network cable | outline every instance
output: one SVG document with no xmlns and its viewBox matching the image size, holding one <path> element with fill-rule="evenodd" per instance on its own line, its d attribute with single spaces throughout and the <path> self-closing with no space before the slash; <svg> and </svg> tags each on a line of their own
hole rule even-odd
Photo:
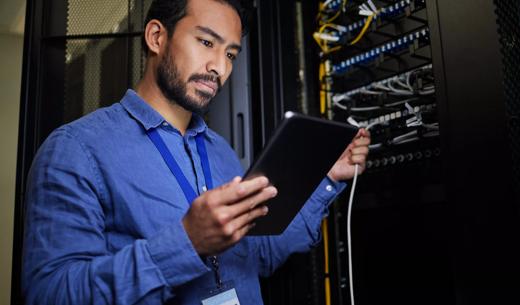
<svg viewBox="0 0 520 305">
<path fill-rule="evenodd" d="M 354 293 L 353 278 L 352 254 L 351 237 L 351 218 L 353 202 L 359 169 L 359 165 L 355 163 L 355 171 L 351 190 L 349 199 L 347 217 L 347 235 L 348 257 L 349 281 L 351 305 L 355 305 Z"/>
<path fill-rule="evenodd" d="M 421 96 L 434 94 L 435 90 L 434 86 L 423 87 L 415 89 L 412 83 L 412 75 L 417 83 L 418 75 L 426 73 L 429 74 L 432 70 L 432 65 L 428 64 L 402 74 L 378 81 L 372 83 L 343 93 L 335 94 L 332 98 L 334 103 L 344 100 L 352 100 L 354 95 L 361 94 L 376 95 L 380 95 L 385 93 L 389 93 L 393 95 L 421 95 Z M 403 87 L 401 89 L 395 88 L 393 84 Z"/>
<path fill-rule="evenodd" d="M 357 181 L 359 170 L 359 165 L 355 163 L 355 170 L 351 189 L 349 199 L 347 210 L 347 245 L 348 259 L 349 281 L 349 286 L 351 305 L 355 305 L 353 277 L 352 251 L 351 223 L 353 202 Z M 368 131 L 373 125 L 364 127 Z"/>
<path fill-rule="evenodd" d="M 342 6 L 333 17 L 325 21 L 320 20 L 321 25 L 318 31 L 313 34 L 313 36 L 322 51 L 324 55 L 340 50 L 342 47 L 341 45 L 346 43 L 342 35 L 347 32 L 347 27 L 332 23 L 344 9 L 347 1 L 344 1 Z M 378 15 L 380 11 L 376 7 L 371 0 L 368 0 L 367 3 L 359 6 L 359 14 L 366 17 L 364 23 L 364 25 L 356 37 L 350 42 L 347 44 L 353 45 L 359 42 L 364 36 L 372 22 Z M 321 6 L 322 8 L 327 6 L 332 1 L 326 1 Z M 329 47 L 329 44 L 338 44 L 333 47 Z M 332 29 L 331 31 L 325 32 L 326 29 Z M 317 16 L 319 17 L 321 13 Z"/>
<path fill-rule="evenodd" d="M 317 17 L 320 22 L 320 24 L 327 24 L 331 23 L 338 18 L 341 13 L 345 8 L 347 4 L 347 0 L 343 0 L 341 6 L 332 17 L 326 20 L 321 20 L 322 14 L 323 9 L 327 7 L 333 0 L 327 0 L 320 5 L 320 10 Z"/>
</svg>

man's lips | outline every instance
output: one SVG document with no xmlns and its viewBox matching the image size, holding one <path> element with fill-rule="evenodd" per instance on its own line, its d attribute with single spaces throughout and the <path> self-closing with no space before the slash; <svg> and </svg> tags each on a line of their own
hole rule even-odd
<svg viewBox="0 0 520 305">
<path fill-rule="evenodd" d="M 213 93 L 214 95 L 217 90 L 218 85 L 216 82 L 210 81 L 200 80 L 195 81 L 195 82 L 198 86 L 198 87 L 203 89 L 205 91 L 211 91 L 212 95 Z"/>
</svg>

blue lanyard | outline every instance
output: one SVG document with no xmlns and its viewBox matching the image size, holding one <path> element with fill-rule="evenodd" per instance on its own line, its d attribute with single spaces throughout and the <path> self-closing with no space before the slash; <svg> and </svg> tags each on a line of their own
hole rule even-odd
<svg viewBox="0 0 520 305">
<path fill-rule="evenodd" d="M 177 162 L 159 134 L 156 128 L 147 130 L 147 134 L 160 153 L 168 167 L 178 182 L 189 204 L 190 204 L 198 197 L 195 191 L 191 186 L 186 178 Z M 209 164 L 209 160 L 204 140 L 203 133 L 198 133 L 195 137 L 198 152 L 206 184 L 208 190 L 213 188 L 212 178 Z M 219 290 L 222 285 L 219 269 L 218 260 L 216 256 L 209 257 L 209 259 L 215 274 L 217 285 Z"/>
<path fill-rule="evenodd" d="M 189 204 L 191 204 L 198 196 L 197 194 L 186 178 L 177 162 L 159 134 L 156 128 L 147 130 L 147 134 L 160 153 L 168 167 L 178 182 Z M 213 188 L 212 179 L 209 163 L 209 160 L 204 140 L 203 133 L 198 133 L 195 137 L 198 153 L 201 160 L 201 164 L 206 184 L 208 190 Z"/>
</svg>

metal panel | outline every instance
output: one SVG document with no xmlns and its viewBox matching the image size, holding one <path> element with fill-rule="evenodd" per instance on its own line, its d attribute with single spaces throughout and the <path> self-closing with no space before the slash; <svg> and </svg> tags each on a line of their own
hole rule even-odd
<svg viewBox="0 0 520 305">
<path fill-rule="evenodd" d="M 513 162 L 513 170 L 514 186 L 516 194 L 515 202 L 520 202 L 520 81 L 520 2 L 515 0 L 495 0 L 496 10 L 498 21 L 501 46 L 503 68 L 504 72 L 504 83 L 506 99 L 506 106 L 508 118 L 509 132 L 509 137 L 511 142 L 511 146 Z"/>
<path fill-rule="evenodd" d="M 42 57 L 50 58 L 50 64 L 53 59 L 59 58 L 61 52 L 53 46 L 45 46 L 41 39 L 49 32 L 59 29 L 64 29 L 66 21 L 66 1 L 54 1 L 51 8 L 48 1 L 28 1 L 26 10 L 24 46 L 20 108 L 18 152 L 15 201 L 15 219 L 14 228 L 12 282 L 11 289 L 11 304 L 24 304 L 21 289 L 21 262 L 24 226 L 24 197 L 26 179 L 33 158 L 41 142 L 46 136 L 45 130 L 48 129 L 53 116 L 46 116 L 42 114 L 43 105 L 42 98 L 45 93 L 50 93 L 46 98 L 52 99 L 52 92 L 45 91 L 43 87 L 52 82 L 59 83 L 63 76 L 48 74 L 42 62 Z"/>
<path fill-rule="evenodd" d="M 428 2 L 436 84 L 441 122 L 441 137 L 445 167 L 444 172 L 450 208 L 448 212 L 452 215 L 455 293 L 457 304 L 519 304 L 520 298 L 517 292 L 519 267 L 518 260 L 518 243 L 512 241 L 518 240 L 518 202 L 514 202 L 512 190 L 511 152 L 508 142 L 508 132 L 500 48 L 497 30 L 495 8 L 492 0 L 462 0 L 456 1 L 442 0 Z"/>
<path fill-rule="evenodd" d="M 234 64 L 232 73 L 226 84 L 212 102 L 210 109 L 207 115 L 208 125 L 227 140 L 232 146 L 237 154 L 244 169 L 248 168 L 252 161 L 252 140 L 251 87 L 250 64 L 249 41 L 248 37 L 242 38 L 242 52 L 237 58 Z"/>
</svg>

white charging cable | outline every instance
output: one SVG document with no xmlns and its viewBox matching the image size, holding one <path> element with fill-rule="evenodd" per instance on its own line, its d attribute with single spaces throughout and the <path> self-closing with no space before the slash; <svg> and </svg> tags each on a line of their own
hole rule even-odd
<svg viewBox="0 0 520 305">
<path fill-rule="evenodd" d="M 353 275 L 352 252 L 351 224 L 351 218 L 354 195 L 359 171 L 359 165 L 355 163 L 355 168 L 353 180 L 349 198 L 348 208 L 347 215 L 347 235 L 348 259 L 349 279 L 350 297 L 351 301 L 351 305 L 355 305 L 354 292 Z M 357 127 L 360 127 L 360 124 L 356 122 L 353 118 L 349 117 L 349 123 Z M 375 124 L 364 127 L 368 131 Z"/>
<path fill-rule="evenodd" d="M 351 217 L 353 202 L 354 194 L 356 186 L 359 168 L 359 164 L 355 164 L 355 171 L 351 190 L 349 199 L 347 217 L 347 235 L 348 257 L 349 279 L 351 305 L 355 305 L 354 298 L 353 272 L 352 260 L 351 233 Z"/>
</svg>

